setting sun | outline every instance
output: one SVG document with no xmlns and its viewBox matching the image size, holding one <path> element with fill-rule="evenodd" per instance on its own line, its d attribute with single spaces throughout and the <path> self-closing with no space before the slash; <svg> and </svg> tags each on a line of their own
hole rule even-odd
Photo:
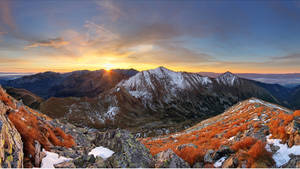
<svg viewBox="0 0 300 169">
<path fill-rule="evenodd" d="M 103 67 L 106 71 L 110 71 L 114 66 L 115 68 L 115 65 L 108 63 L 107 63 L 103 65 Z"/>
</svg>

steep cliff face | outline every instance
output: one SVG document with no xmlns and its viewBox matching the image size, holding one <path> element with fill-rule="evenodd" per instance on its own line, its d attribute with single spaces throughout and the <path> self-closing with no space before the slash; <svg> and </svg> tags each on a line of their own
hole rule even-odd
<svg viewBox="0 0 300 169">
<path fill-rule="evenodd" d="M 7 110 L 8 111 L 9 107 L 7 107 L 0 99 L 0 168 L 22 168 L 23 166 L 23 145 L 20 134 L 18 132 L 6 115 Z"/>
</svg>

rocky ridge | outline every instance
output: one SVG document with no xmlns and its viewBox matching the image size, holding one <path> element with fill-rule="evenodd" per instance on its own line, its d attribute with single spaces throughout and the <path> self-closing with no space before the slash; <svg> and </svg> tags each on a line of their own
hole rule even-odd
<svg viewBox="0 0 300 169">
<path fill-rule="evenodd" d="M 159 137 L 145 138 L 140 140 L 146 147 L 150 149 L 151 155 L 155 155 L 170 149 L 192 166 L 199 167 L 223 167 L 227 168 L 236 167 L 274 167 L 291 166 L 296 167 L 300 165 L 298 161 L 300 150 L 299 120 L 300 112 L 296 111 L 294 112 L 283 107 L 253 98 L 237 104 L 218 116 L 205 120 L 198 124 L 184 131 Z"/>
</svg>

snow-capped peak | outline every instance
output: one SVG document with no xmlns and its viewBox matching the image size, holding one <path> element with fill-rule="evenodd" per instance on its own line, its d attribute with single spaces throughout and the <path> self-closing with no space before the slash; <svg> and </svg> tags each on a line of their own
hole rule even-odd
<svg viewBox="0 0 300 169">
<path fill-rule="evenodd" d="M 121 82 L 117 85 L 123 87 L 129 91 L 133 96 L 141 98 L 139 96 L 151 98 L 152 94 L 149 93 L 156 93 L 163 90 L 163 93 L 168 94 L 175 95 L 178 90 L 186 89 L 195 86 L 206 85 L 212 83 L 211 79 L 207 77 L 204 77 L 198 74 L 194 73 L 176 72 L 168 69 L 164 67 L 158 67 L 158 68 L 140 72 L 135 75 L 127 80 Z"/>
<path fill-rule="evenodd" d="M 239 78 L 234 74 L 228 71 L 226 72 L 223 74 L 222 74 L 216 78 L 217 82 L 220 83 L 224 83 L 222 84 L 233 86 Z"/>
</svg>

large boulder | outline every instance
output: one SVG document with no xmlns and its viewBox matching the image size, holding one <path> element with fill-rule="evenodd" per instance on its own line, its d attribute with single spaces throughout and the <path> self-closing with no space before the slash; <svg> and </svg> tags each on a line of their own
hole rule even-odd
<svg viewBox="0 0 300 169">
<path fill-rule="evenodd" d="M 20 134 L 18 132 L 14 126 L 7 117 L 6 114 L 9 108 L 0 101 L 0 168 L 22 168 L 23 166 L 23 145 Z"/>
<path fill-rule="evenodd" d="M 155 167 L 158 168 L 188 168 L 190 167 L 188 163 L 183 160 L 183 159 L 178 156 L 170 149 L 167 150 L 159 153 L 155 156 Z"/>
<path fill-rule="evenodd" d="M 107 167 L 120 168 L 149 168 L 154 167 L 154 164 L 152 156 L 147 148 L 142 144 L 134 138 L 134 136 L 127 131 L 125 130 L 115 129 L 117 130 L 110 130 L 106 132 L 102 133 L 98 133 L 94 142 L 95 146 L 103 146 L 108 148 L 115 152 L 112 157 L 111 157 L 105 161 L 107 165 Z"/>
</svg>

